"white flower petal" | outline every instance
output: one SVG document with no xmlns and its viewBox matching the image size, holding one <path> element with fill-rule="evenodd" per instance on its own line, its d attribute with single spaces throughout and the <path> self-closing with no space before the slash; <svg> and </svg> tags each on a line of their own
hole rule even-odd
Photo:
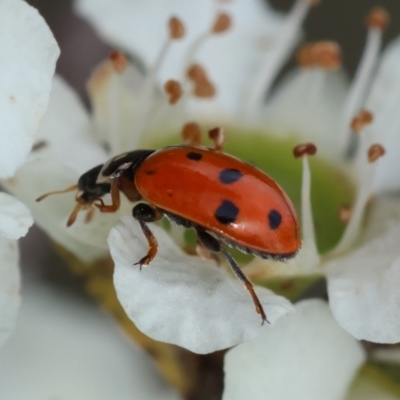
<svg viewBox="0 0 400 400">
<path fill-rule="evenodd" d="M 338 148 L 336 135 L 337 123 L 346 94 L 347 83 L 342 71 L 329 72 L 318 69 L 309 69 L 303 70 L 299 69 L 285 80 L 276 90 L 266 106 L 263 121 L 267 132 L 281 136 L 292 137 L 301 142 L 312 142 L 317 146 L 319 154 L 329 159 L 337 161 L 342 149 Z"/>
<path fill-rule="evenodd" d="M 13 197 L 5 193 L 0 192 L 0 235 L 1 235 L 9 239 L 18 239 L 26 235 L 29 229 L 33 224 L 33 220 L 29 210 L 25 205 Z"/>
<path fill-rule="evenodd" d="M 398 318 L 400 310 L 400 293 L 398 289 L 400 284 L 400 249 L 399 245 L 400 233 L 400 225 L 397 225 L 343 257 L 330 262 L 326 266 L 328 285 L 328 293 L 332 310 L 340 325 L 358 339 L 362 339 L 379 343 L 395 343 L 400 341 L 400 319 Z"/>
<path fill-rule="evenodd" d="M 112 45 L 137 56 L 144 61 L 147 66 L 152 66 L 168 36 L 168 21 L 173 16 L 178 17 L 186 26 L 186 37 L 172 44 L 164 63 L 161 73 L 162 81 L 179 76 L 182 72 L 182 68 L 189 43 L 207 31 L 211 24 L 215 15 L 215 6 L 212 0 L 201 1 L 165 0 L 149 0 L 145 1 L 137 0 L 77 0 L 76 5 L 77 12 L 91 23 L 105 40 Z M 171 75 L 171 71 L 175 72 L 175 76 Z"/>
<path fill-rule="evenodd" d="M 267 324 L 261 325 L 261 318 L 256 312 L 250 295 L 240 283 L 223 269 L 196 257 L 186 255 L 173 243 L 171 239 L 161 228 L 152 225 L 151 228 L 159 243 L 158 253 L 150 265 L 141 271 L 138 266 L 133 264 L 146 254 L 148 244 L 136 221 L 131 217 L 125 217 L 111 232 L 109 238 L 110 249 L 115 265 L 114 282 L 118 297 L 127 314 L 141 331 L 154 339 L 179 345 L 197 353 L 207 353 L 226 348 L 255 337 L 271 327 Z M 280 316 L 290 313 L 293 308 L 287 300 L 274 294 L 263 288 L 256 288 L 257 293 L 264 306 L 268 318 L 272 325 Z"/>
<path fill-rule="evenodd" d="M 14 240 L 10 240 L 0 236 L 0 321 L 0 346 L 2 346 L 12 332 L 14 328 L 20 303 L 20 286 L 19 257 L 19 251 L 17 242 Z"/>
<path fill-rule="evenodd" d="M 260 400 L 337 400 L 343 398 L 357 370 L 363 362 L 365 357 L 361 347 L 357 341 L 339 327 L 332 316 L 327 305 L 322 300 L 307 300 L 295 305 L 296 313 L 289 318 L 279 320 L 275 326 L 256 339 L 242 344 L 229 351 L 225 357 L 225 388 L 223 400 L 241 400 L 245 399 Z"/>
<path fill-rule="evenodd" d="M 144 87 L 144 77 L 137 67 L 129 63 L 123 73 L 116 73 L 110 60 L 106 60 L 97 67 L 91 77 L 88 84 L 88 89 L 93 110 L 94 133 L 100 143 L 104 144 L 110 151 L 110 155 L 116 155 L 124 152 L 128 149 L 133 149 L 138 148 L 146 119 L 145 100 L 145 96 L 142 91 Z M 161 94 L 157 92 L 154 96 L 154 103 L 160 102 Z M 150 115 L 150 120 L 154 117 Z"/>
<path fill-rule="evenodd" d="M 164 400 L 178 399 L 177 395 L 162 382 L 150 360 L 143 352 L 124 339 L 112 322 L 95 307 L 68 297 L 61 293 L 51 293 L 47 290 L 35 288 L 26 291 L 15 334 L 0 353 L 0 374 L 2 378 L 1 391 L 2 398 L 17 400 L 27 399 L 36 400 L 51 399 L 98 400 L 123 399 Z"/>
<path fill-rule="evenodd" d="M 49 103 L 49 107 L 42 124 L 37 135 L 37 140 L 38 148 L 31 153 L 29 160 L 44 159 L 54 160 L 75 170 L 80 174 L 103 162 L 108 158 L 105 152 L 93 138 L 91 134 L 92 127 L 90 119 L 88 114 L 76 93 L 73 90 L 62 78 L 56 76 L 53 81 L 53 85 Z"/>
<path fill-rule="evenodd" d="M 59 55 L 59 48 L 48 26 L 36 10 L 24 1 L 18 0 L 1 0 L 0 5 L 0 13 L 3 17 L 0 26 L 0 52 L 1 56 L 0 101 L 0 124 L 2 128 L 0 135 L 0 176 L 5 178 L 13 175 L 15 171 L 22 163 L 31 149 L 35 134 L 46 110 L 51 86 L 51 79 L 54 73 L 55 63 Z"/>
<path fill-rule="evenodd" d="M 66 222 L 76 203 L 74 193 L 58 194 L 45 199 L 41 202 L 36 202 L 36 198 L 46 193 L 56 190 L 61 190 L 71 186 L 77 183 L 78 175 L 76 172 L 56 162 L 46 161 L 33 161 L 24 164 L 17 172 L 14 178 L 3 183 L 7 190 L 17 197 L 27 205 L 31 211 L 35 221 L 53 240 L 60 244 L 86 262 L 90 262 L 107 254 L 107 245 L 105 241 L 105 236 L 108 232 L 100 232 L 96 238 L 88 238 L 86 242 L 82 242 L 80 235 L 75 236 L 67 231 Z M 103 241 L 97 240 L 97 247 L 92 244 L 103 234 Z M 95 217 L 99 217 L 98 213 Z M 92 229 L 92 233 L 96 230 Z"/>
<path fill-rule="evenodd" d="M 382 60 L 365 107 L 373 113 L 374 119 L 372 123 L 368 128 L 372 143 L 379 143 L 383 145 L 386 150 L 385 156 L 380 159 L 375 179 L 375 191 L 379 192 L 388 189 L 395 189 L 400 187 L 400 174 L 397 173 L 400 167 L 400 163 L 398 155 L 398 150 L 400 147 L 400 137 L 398 133 L 400 129 L 400 116 L 398 112 L 398 105 L 400 101 L 400 69 L 398 68 L 400 61 L 400 38 L 397 39 L 391 43 L 383 53 Z"/>
</svg>

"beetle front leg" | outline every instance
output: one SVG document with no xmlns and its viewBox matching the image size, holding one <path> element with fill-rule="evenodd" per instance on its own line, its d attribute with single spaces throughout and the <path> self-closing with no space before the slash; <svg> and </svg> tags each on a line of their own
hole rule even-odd
<svg viewBox="0 0 400 400">
<path fill-rule="evenodd" d="M 148 241 L 149 247 L 148 253 L 141 260 L 133 265 L 140 265 L 140 270 L 143 265 L 148 265 L 154 258 L 157 252 L 158 245 L 156 239 L 147 225 L 146 222 L 153 222 L 161 219 L 162 215 L 157 209 L 152 207 L 148 204 L 140 203 L 133 208 L 132 212 L 133 216 L 139 223 L 143 233 Z"/>
<path fill-rule="evenodd" d="M 105 205 L 101 199 L 100 198 L 101 204 L 96 204 L 96 206 L 99 210 L 99 211 L 103 213 L 107 213 L 116 212 L 120 207 L 120 194 L 118 186 L 118 183 L 116 179 L 114 179 L 111 184 L 111 196 L 112 204 L 110 205 Z"/>
<path fill-rule="evenodd" d="M 220 241 L 208 233 L 204 231 L 199 229 L 197 231 L 198 239 L 203 245 L 206 248 L 212 252 L 219 252 L 223 253 L 228 262 L 229 265 L 239 280 L 243 283 L 245 287 L 249 292 L 251 296 L 256 309 L 257 313 L 261 315 L 262 323 L 268 322 L 265 312 L 261 303 L 257 295 L 254 290 L 254 286 L 253 285 L 227 250 L 221 245 Z"/>
</svg>

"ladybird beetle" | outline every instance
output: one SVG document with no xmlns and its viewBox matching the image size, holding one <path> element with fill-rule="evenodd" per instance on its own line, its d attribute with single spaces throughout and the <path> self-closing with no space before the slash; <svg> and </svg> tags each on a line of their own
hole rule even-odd
<svg viewBox="0 0 400 400">
<path fill-rule="evenodd" d="M 221 244 L 221 241 L 244 252 L 260 257 L 285 261 L 296 254 L 301 245 L 298 220 L 290 199 L 273 179 L 257 168 L 237 158 L 220 151 L 221 145 L 212 130 L 209 137 L 214 138 L 215 148 L 209 148 L 198 145 L 182 145 L 166 147 L 160 150 L 137 150 L 119 155 L 83 174 L 77 184 L 65 190 L 45 194 L 37 199 L 37 202 L 52 194 L 78 190 L 76 197 L 77 204 L 70 216 L 67 225 L 72 225 L 80 209 L 89 209 L 90 216 L 95 207 L 102 212 L 115 212 L 120 207 L 120 191 L 132 202 L 142 200 L 146 201 L 133 206 L 132 215 L 138 222 L 149 244 L 149 249 L 146 255 L 136 263 L 141 266 L 150 264 L 157 252 L 157 241 L 146 223 L 157 221 L 164 215 L 173 223 L 196 230 L 199 244 L 212 253 L 222 253 L 233 271 L 249 292 L 263 323 L 268 319 L 251 283 L 230 254 Z M 107 205 L 103 202 L 102 197 L 110 192 L 112 203 Z"/>
</svg>

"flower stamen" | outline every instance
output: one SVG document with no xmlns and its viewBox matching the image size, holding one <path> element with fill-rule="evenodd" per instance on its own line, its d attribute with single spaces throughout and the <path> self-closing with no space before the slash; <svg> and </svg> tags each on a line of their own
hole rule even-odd
<svg viewBox="0 0 400 400">
<path fill-rule="evenodd" d="M 377 63 L 381 47 L 382 38 L 382 34 L 389 21 L 389 15 L 383 8 L 373 8 L 370 12 L 367 18 L 368 33 L 365 48 L 354 79 L 349 90 L 346 101 L 343 108 L 341 121 L 338 134 L 339 146 L 345 154 L 349 145 L 350 129 L 350 123 L 353 117 L 361 107 L 369 89 Z"/>
<path fill-rule="evenodd" d="M 201 145 L 201 136 L 202 136 L 200 127 L 197 123 L 193 122 L 189 122 L 184 125 L 182 129 L 182 138 L 184 143 L 188 145 L 193 146 Z"/>
<path fill-rule="evenodd" d="M 181 98 L 183 93 L 182 88 L 179 82 L 175 80 L 170 79 L 165 83 L 164 88 L 165 91 L 169 97 L 169 104 L 172 105 L 176 104 L 180 99 Z"/>
<path fill-rule="evenodd" d="M 373 120 L 373 114 L 366 110 L 361 110 L 353 120 L 351 125 L 355 132 L 361 132 L 360 136 L 359 157 L 359 186 L 358 191 L 349 222 L 343 235 L 338 244 L 330 254 L 335 256 L 348 250 L 353 246 L 359 235 L 366 207 L 371 195 L 376 168 L 376 162 L 385 152 L 384 148 L 379 144 L 370 145 L 367 132 L 362 132 Z"/>
<path fill-rule="evenodd" d="M 232 24 L 232 20 L 230 16 L 228 14 L 224 13 L 219 13 L 221 14 L 218 14 L 212 27 L 211 32 L 214 34 L 219 34 L 225 32 L 230 29 L 230 28 Z"/>
<path fill-rule="evenodd" d="M 302 158 L 302 177 L 301 200 L 302 231 L 303 245 L 302 247 L 306 249 L 311 260 L 315 260 L 315 265 L 318 265 L 319 257 L 316 245 L 315 234 L 311 203 L 310 195 L 311 189 L 311 175 L 309 165 L 308 157 L 316 154 L 317 150 L 316 146 L 312 143 L 306 143 L 296 146 L 293 150 L 293 154 L 295 158 Z M 310 268 L 315 267 L 310 265 Z"/>
<path fill-rule="evenodd" d="M 286 19 L 286 25 L 283 29 L 284 34 L 279 39 L 279 43 L 275 43 L 274 52 L 272 58 L 270 53 L 266 55 L 259 72 L 251 84 L 250 89 L 248 94 L 247 107 L 245 111 L 245 116 L 250 120 L 258 116 L 265 99 L 268 95 L 275 79 L 283 65 L 289 56 L 294 43 L 299 34 L 300 28 L 311 6 L 315 3 L 309 0 L 297 0 Z"/>
<path fill-rule="evenodd" d="M 201 65 L 197 64 L 192 64 L 189 68 L 187 72 L 187 78 L 192 82 L 194 87 L 193 90 L 193 95 L 200 98 L 210 98 L 214 96 L 216 92 L 216 89 L 214 85 L 209 79 L 207 75 L 206 70 Z"/>
<path fill-rule="evenodd" d="M 225 133 L 224 129 L 220 127 L 212 128 L 209 132 L 209 137 L 214 143 L 214 150 L 219 151 L 221 151 L 225 143 L 226 139 Z"/>
<path fill-rule="evenodd" d="M 382 145 L 378 144 L 375 144 L 371 145 L 368 151 L 368 159 L 369 163 L 373 163 L 385 154 L 385 150 Z"/>
<path fill-rule="evenodd" d="M 126 70 L 128 63 L 128 62 L 125 56 L 122 52 L 118 51 L 113 51 L 109 54 L 109 58 L 112 63 L 114 70 L 117 74 L 121 74 Z"/>
</svg>

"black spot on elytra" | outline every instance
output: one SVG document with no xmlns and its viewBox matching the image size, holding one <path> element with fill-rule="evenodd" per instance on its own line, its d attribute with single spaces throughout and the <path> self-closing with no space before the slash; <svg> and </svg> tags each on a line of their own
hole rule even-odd
<svg viewBox="0 0 400 400">
<path fill-rule="evenodd" d="M 236 219 L 239 212 L 239 209 L 235 204 L 228 200 L 224 200 L 221 204 L 217 209 L 215 213 L 215 218 L 221 223 L 225 225 L 227 225 L 233 223 Z"/>
<path fill-rule="evenodd" d="M 149 170 L 145 171 L 146 175 L 149 175 L 150 176 L 155 174 L 156 172 L 156 170 Z"/>
<path fill-rule="evenodd" d="M 239 180 L 243 175 L 239 170 L 235 169 L 226 169 L 222 170 L 219 176 L 219 179 L 221 183 L 226 184 L 230 184 L 235 182 Z"/>
<path fill-rule="evenodd" d="M 276 210 L 271 210 L 268 215 L 268 217 L 269 227 L 273 230 L 277 229 L 280 225 L 282 220 L 282 217 L 280 213 Z"/>
<path fill-rule="evenodd" d="M 201 160 L 203 156 L 202 155 L 202 154 L 194 152 L 188 152 L 190 153 L 186 153 L 188 154 L 186 155 L 188 159 L 197 161 Z"/>
</svg>

